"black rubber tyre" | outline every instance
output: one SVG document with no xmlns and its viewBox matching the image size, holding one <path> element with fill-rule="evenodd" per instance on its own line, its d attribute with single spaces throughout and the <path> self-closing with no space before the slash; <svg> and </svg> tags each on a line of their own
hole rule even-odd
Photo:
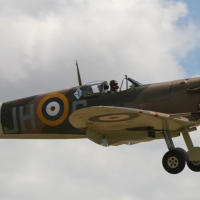
<svg viewBox="0 0 200 200">
<path fill-rule="evenodd" d="M 195 162 L 197 161 L 187 161 L 187 165 L 189 168 L 191 170 L 195 172 L 199 172 L 200 170 L 200 161 Z"/>
<path fill-rule="evenodd" d="M 184 149 L 180 148 L 176 148 L 174 149 L 180 152 L 184 155 L 185 161 L 189 161 L 189 157 L 187 153 Z"/>
<path fill-rule="evenodd" d="M 185 165 L 185 154 L 179 150 L 173 149 L 175 150 L 168 151 L 164 156 L 162 162 L 164 168 L 168 173 L 173 174 L 177 174 L 179 173 L 184 169 Z"/>
</svg>

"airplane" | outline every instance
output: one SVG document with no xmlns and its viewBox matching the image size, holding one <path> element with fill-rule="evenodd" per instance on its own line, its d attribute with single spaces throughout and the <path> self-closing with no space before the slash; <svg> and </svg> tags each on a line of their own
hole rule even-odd
<svg viewBox="0 0 200 200">
<path fill-rule="evenodd" d="M 118 91 L 111 91 L 107 81 L 95 81 L 82 85 L 78 64 L 76 62 L 79 86 L 71 88 L 14 100 L 0 104 L 0 139 L 70 139 L 87 138 L 96 143 L 105 147 L 123 145 L 121 144 L 133 145 L 142 142 L 147 142 L 159 139 L 164 139 L 169 151 L 163 156 L 162 163 L 165 170 L 171 174 L 177 174 L 181 172 L 187 163 L 189 169 L 195 172 L 200 172 L 200 147 L 194 147 L 193 143 L 190 137 L 189 133 L 196 130 L 200 123 L 200 77 L 184 79 L 166 82 L 151 84 L 142 84 L 127 76 L 125 76 L 120 86 L 116 86 Z M 188 149 L 187 153 L 184 149 L 175 147 L 172 138 L 182 135 Z"/>
</svg>

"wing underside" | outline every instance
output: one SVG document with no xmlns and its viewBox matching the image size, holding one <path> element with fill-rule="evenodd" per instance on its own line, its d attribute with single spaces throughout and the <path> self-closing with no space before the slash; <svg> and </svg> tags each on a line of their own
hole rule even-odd
<svg viewBox="0 0 200 200">
<path fill-rule="evenodd" d="M 168 114 L 149 111 L 134 109 L 130 108 L 112 107 L 101 107 L 93 107 L 85 108 L 78 110 L 71 114 L 69 119 L 71 124 L 78 129 L 86 129 L 86 134 L 88 138 L 97 143 L 105 146 L 109 145 L 134 144 L 141 142 L 151 141 L 151 140 L 163 138 L 162 130 L 169 130 L 172 137 L 176 137 L 180 135 L 181 130 L 187 129 L 191 127 L 197 126 L 197 121 L 191 117 L 190 113 L 173 115 Z"/>
</svg>

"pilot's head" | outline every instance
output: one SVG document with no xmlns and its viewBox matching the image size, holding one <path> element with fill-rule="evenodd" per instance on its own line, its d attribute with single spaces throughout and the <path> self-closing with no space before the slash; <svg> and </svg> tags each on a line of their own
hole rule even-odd
<svg viewBox="0 0 200 200">
<path fill-rule="evenodd" d="M 116 92 L 118 92 L 118 87 L 119 89 L 118 82 L 115 80 L 111 80 L 110 83 L 111 91 Z"/>
</svg>

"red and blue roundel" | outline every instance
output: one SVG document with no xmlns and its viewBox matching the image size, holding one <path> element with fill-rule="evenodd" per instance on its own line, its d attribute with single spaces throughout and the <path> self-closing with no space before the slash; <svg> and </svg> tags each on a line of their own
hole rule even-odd
<svg viewBox="0 0 200 200">
<path fill-rule="evenodd" d="M 53 93 L 46 96 L 42 99 L 38 105 L 37 110 L 38 117 L 39 117 L 42 122 L 46 124 L 51 126 L 55 126 L 61 124 L 66 118 L 68 114 L 69 110 L 69 104 L 67 99 L 63 94 L 57 93 Z"/>
</svg>

